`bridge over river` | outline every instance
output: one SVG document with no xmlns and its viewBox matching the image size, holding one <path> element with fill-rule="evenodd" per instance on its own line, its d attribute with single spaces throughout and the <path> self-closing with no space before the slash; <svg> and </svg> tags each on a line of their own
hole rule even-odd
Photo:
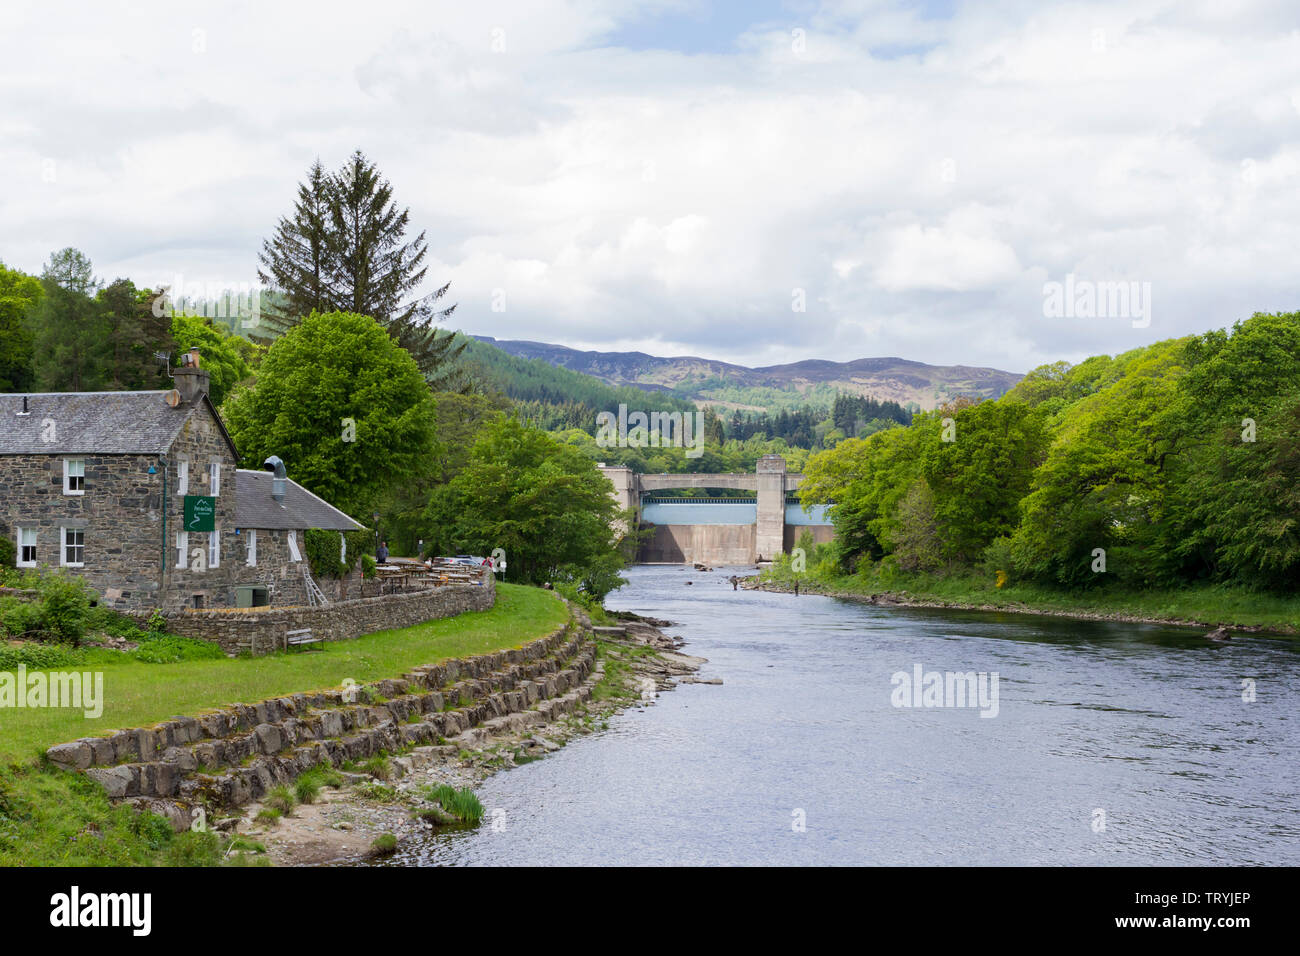
<svg viewBox="0 0 1300 956">
<path fill-rule="evenodd" d="M 771 454 L 758 460 L 754 474 L 672 474 L 638 475 L 628 468 L 601 466 L 601 471 L 611 480 L 620 508 L 633 510 L 641 527 L 652 526 L 654 531 L 640 548 L 636 559 L 642 563 L 702 563 L 712 565 L 750 565 L 790 550 L 804 529 L 811 531 L 815 542 L 829 541 L 833 531 L 825 506 L 814 506 L 806 511 L 791 497 L 805 476 L 787 472 L 785 458 Z M 753 492 L 753 496 L 687 498 L 656 495 L 660 492 L 679 489 L 702 489 Z"/>
</svg>

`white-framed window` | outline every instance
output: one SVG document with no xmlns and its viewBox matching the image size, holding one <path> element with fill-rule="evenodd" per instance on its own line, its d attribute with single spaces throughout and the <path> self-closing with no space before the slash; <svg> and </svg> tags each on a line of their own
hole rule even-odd
<svg viewBox="0 0 1300 956">
<path fill-rule="evenodd" d="M 340 531 L 340 563 L 346 563 L 347 545 L 345 535 Z"/>
<path fill-rule="evenodd" d="M 220 463 L 216 461 L 209 463 L 209 495 L 213 497 L 219 496 L 220 488 Z"/>
<path fill-rule="evenodd" d="M 249 529 L 246 531 L 247 543 L 247 553 L 246 564 L 250 567 L 257 567 L 257 533 L 256 529 Z"/>
<path fill-rule="evenodd" d="M 302 560 L 296 538 L 296 532 L 289 531 L 287 537 L 287 542 L 290 554 L 291 561 L 298 562 Z"/>
<path fill-rule="evenodd" d="M 186 460 L 181 460 L 177 462 L 177 479 L 176 494 L 180 496 L 188 495 L 189 462 Z"/>
<path fill-rule="evenodd" d="M 61 531 L 62 543 L 60 565 L 68 567 L 84 567 L 85 530 L 81 528 L 62 527 Z"/>
<path fill-rule="evenodd" d="M 16 565 L 22 567 L 35 567 L 37 562 L 36 558 L 37 528 L 20 528 L 18 534 L 18 551 Z"/>
<path fill-rule="evenodd" d="M 63 459 L 64 489 L 64 495 L 84 495 L 85 465 L 84 459 L 77 458 Z"/>
<path fill-rule="evenodd" d="M 216 527 L 213 531 L 209 532 L 208 549 L 208 568 L 213 569 L 218 568 L 220 564 L 220 529 Z"/>
<path fill-rule="evenodd" d="M 176 532 L 177 561 L 175 565 L 176 569 L 185 570 L 188 566 L 188 532 L 184 531 Z"/>
</svg>

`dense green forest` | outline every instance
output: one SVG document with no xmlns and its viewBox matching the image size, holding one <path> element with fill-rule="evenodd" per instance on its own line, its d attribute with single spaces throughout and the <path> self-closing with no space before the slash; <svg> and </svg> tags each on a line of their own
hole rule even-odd
<svg viewBox="0 0 1300 956">
<path fill-rule="evenodd" d="M 957 401 L 915 418 L 911 426 L 846 440 L 808 460 L 801 496 L 804 503 L 831 503 L 838 540 L 817 557 L 845 572 L 961 573 L 969 570 L 1076 591 L 1113 585 L 1128 588 L 1175 587 L 1212 581 L 1255 589 L 1294 590 L 1300 577 L 1300 314 L 1258 314 L 1225 330 L 1160 342 L 1113 357 L 1099 355 L 1075 365 L 1062 362 L 1036 369 L 1009 393 L 996 401 Z"/>
<path fill-rule="evenodd" d="M 540 359 L 525 359 L 510 355 L 493 345 L 457 334 L 457 341 L 466 343 L 463 360 L 469 376 L 480 392 L 503 394 L 513 401 L 522 419 L 547 430 L 577 427 L 595 431 L 596 415 L 603 410 L 616 411 L 621 403 L 643 411 L 686 412 L 696 409 L 692 402 L 664 393 L 656 393 L 629 386 L 619 388 L 608 385 L 590 376 L 553 366 Z"/>
</svg>

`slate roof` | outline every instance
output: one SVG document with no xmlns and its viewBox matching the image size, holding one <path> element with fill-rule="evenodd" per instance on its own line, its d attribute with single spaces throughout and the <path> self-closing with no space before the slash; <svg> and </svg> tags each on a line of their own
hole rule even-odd
<svg viewBox="0 0 1300 956">
<path fill-rule="evenodd" d="M 168 451 L 195 406 L 186 402 L 172 408 L 166 401 L 169 390 L 148 391 L 53 393 L 0 393 L 0 455 L 39 454 L 161 454 Z M 229 438 L 215 410 L 205 395 L 204 400 L 229 443 Z M 21 415 L 25 398 L 29 414 Z M 47 428 L 46 421 L 53 421 L 53 430 Z"/>
<path fill-rule="evenodd" d="M 317 529 L 345 531 L 362 530 L 362 525 L 292 480 L 287 478 L 284 503 L 276 502 L 272 496 L 272 474 L 267 471 L 239 469 L 236 473 L 236 523 L 241 528 L 277 530 Z"/>
</svg>

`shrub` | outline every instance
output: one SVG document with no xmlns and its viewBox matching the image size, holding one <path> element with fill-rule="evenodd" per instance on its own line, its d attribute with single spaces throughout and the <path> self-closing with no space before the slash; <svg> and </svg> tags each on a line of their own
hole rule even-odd
<svg viewBox="0 0 1300 956">
<path fill-rule="evenodd" d="M 0 645 L 0 670 L 13 670 L 20 664 L 30 669 L 52 670 L 71 667 L 81 663 L 83 653 L 61 645 L 34 643 L 25 643 L 15 646 Z"/>
<path fill-rule="evenodd" d="M 1001 570 L 1008 580 L 1013 576 L 1015 568 L 1015 562 L 1011 546 L 1011 537 L 1003 536 L 993 540 L 984 550 L 980 564 L 980 570 L 991 576 L 996 575 Z"/>
<path fill-rule="evenodd" d="M 40 584 L 41 598 L 41 627 L 55 639 L 78 646 L 85 632 L 86 622 L 90 607 L 90 592 L 81 579 L 61 572 L 45 576 Z"/>
<path fill-rule="evenodd" d="M 11 568 L 15 567 L 16 551 L 15 543 L 6 536 L 0 535 L 0 567 Z"/>
<path fill-rule="evenodd" d="M 0 599 L 0 633 L 15 637 L 22 637 L 26 635 L 34 635 L 42 629 L 42 611 L 40 603 L 5 597 Z"/>
<path fill-rule="evenodd" d="M 133 619 L 106 606 L 98 605 L 90 609 L 86 619 L 86 629 L 90 632 L 99 632 L 137 642 L 145 637 L 144 633 Z"/>
<path fill-rule="evenodd" d="M 367 552 L 362 554 L 360 561 L 363 578 L 368 579 L 373 579 L 376 575 L 377 562 L 374 556 Z"/>
</svg>

